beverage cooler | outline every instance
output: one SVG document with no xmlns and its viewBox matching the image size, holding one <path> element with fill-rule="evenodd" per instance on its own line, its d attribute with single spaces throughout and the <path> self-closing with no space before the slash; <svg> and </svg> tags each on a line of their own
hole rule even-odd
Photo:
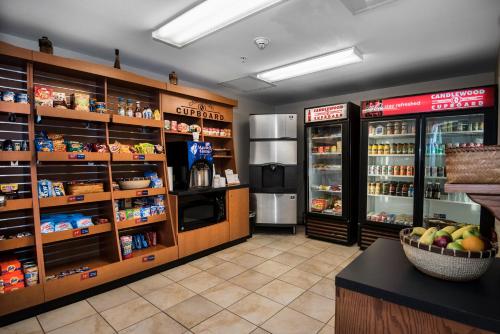
<svg viewBox="0 0 500 334">
<path fill-rule="evenodd" d="M 357 197 L 356 191 L 358 183 L 359 111 L 359 107 L 351 103 L 305 108 L 305 140 L 306 164 L 305 168 L 306 202 L 306 232 L 308 236 L 344 244 L 352 244 L 356 241 L 357 221 Z"/>
<path fill-rule="evenodd" d="M 412 96 L 400 97 L 363 102 L 361 115 L 360 196 L 359 210 L 360 226 L 358 243 L 361 248 L 366 248 L 379 237 L 398 239 L 400 229 L 407 227 L 463 223 L 480 225 L 482 230 L 489 233 L 494 223 L 493 217 L 479 205 L 471 201 L 466 194 L 443 192 L 447 177 L 445 164 L 446 148 L 480 146 L 484 144 L 495 144 L 497 140 L 497 122 L 496 87 L 488 86 Z M 470 168 L 477 168 L 472 163 Z"/>
</svg>

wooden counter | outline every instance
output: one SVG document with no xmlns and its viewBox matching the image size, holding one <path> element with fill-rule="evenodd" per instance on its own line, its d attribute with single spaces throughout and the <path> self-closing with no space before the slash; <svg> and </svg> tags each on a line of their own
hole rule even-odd
<svg viewBox="0 0 500 334">
<path fill-rule="evenodd" d="M 378 239 L 373 245 L 336 276 L 336 306 L 335 325 L 336 333 L 496 333 L 500 332 L 500 309 L 498 305 L 500 298 L 500 259 L 497 259 L 490 269 L 480 279 L 470 282 L 451 282 L 433 278 L 418 271 L 406 258 L 399 242 L 385 239 Z"/>
</svg>

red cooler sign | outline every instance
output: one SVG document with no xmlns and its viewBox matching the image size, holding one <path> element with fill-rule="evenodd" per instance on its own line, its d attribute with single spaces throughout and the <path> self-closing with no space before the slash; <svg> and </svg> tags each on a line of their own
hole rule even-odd
<svg viewBox="0 0 500 334">
<path fill-rule="evenodd" d="M 305 109 L 305 122 L 307 123 L 339 119 L 343 119 L 347 118 L 347 104 L 338 104 L 336 105 L 330 105 Z"/>
<path fill-rule="evenodd" d="M 362 104 L 362 117 L 365 118 L 369 117 L 388 116 L 415 113 L 422 113 L 455 110 L 479 108 L 490 107 L 494 106 L 494 99 L 495 93 L 493 87 L 481 87 L 474 88 L 420 95 L 404 97 L 399 97 L 379 100 L 365 101 Z"/>
</svg>

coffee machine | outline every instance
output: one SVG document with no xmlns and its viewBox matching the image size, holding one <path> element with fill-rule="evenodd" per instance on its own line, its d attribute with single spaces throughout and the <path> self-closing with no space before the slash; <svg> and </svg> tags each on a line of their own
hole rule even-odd
<svg viewBox="0 0 500 334">
<path fill-rule="evenodd" d="M 212 186 L 213 172 L 213 166 L 212 147 L 210 142 L 204 142 L 184 141 L 182 142 L 175 142 L 167 143 L 167 156 L 169 165 L 173 170 L 173 191 L 182 190 L 205 188 Z"/>
</svg>

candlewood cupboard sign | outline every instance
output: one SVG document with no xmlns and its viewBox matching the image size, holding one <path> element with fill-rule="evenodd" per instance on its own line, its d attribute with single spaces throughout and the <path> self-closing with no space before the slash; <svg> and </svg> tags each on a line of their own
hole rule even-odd
<svg viewBox="0 0 500 334">
<path fill-rule="evenodd" d="M 163 109 L 168 113 L 184 116 L 194 117 L 217 121 L 232 122 L 232 109 L 213 103 L 192 99 L 188 99 L 172 96 L 166 96 L 166 98 L 162 100 Z"/>
</svg>

